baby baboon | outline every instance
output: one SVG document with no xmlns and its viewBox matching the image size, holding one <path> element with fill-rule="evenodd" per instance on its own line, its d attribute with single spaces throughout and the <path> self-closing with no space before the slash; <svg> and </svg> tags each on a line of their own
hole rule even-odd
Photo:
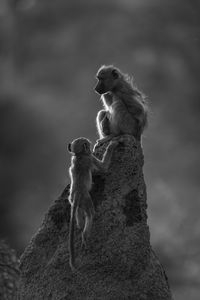
<svg viewBox="0 0 200 300">
<path fill-rule="evenodd" d="M 96 119 L 98 132 L 101 139 L 106 140 L 111 138 L 114 136 L 118 136 L 124 134 L 129 134 L 134 136 L 138 140 L 140 140 L 144 129 L 147 124 L 147 107 L 144 96 L 137 88 L 133 86 L 132 82 L 128 75 L 123 74 L 119 69 L 112 66 L 102 66 L 98 71 L 96 76 L 98 80 L 95 90 L 98 94 L 102 95 L 101 97 L 104 106 L 104 110 L 99 111 Z"/>
<path fill-rule="evenodd" d="M 92 172 L 94 171 L 107 172 L 111 159 L 112 154 L 114 149 L 118 143 L 117 141 L 110 142 L 104 154 L 102 161 L 93 156 L 91 152 L 91 143 L 88 139 L 84 138 L 78 138 L 68 145 L 68 151 L 72 153 L 71 164 L 69 171 L 71 182 L 70 190 L 69 201 L 71 205 L 71 214 L 69 230 L 69 242 L 70 264 L 72 270 L 75 270 L 74 257 L 74 236 L 75 218 L 78 227 L 82 229 L 82 245 L 86 245 L 87 240 L 90 234 L 94 213 L 94 208 L 90 192 L 92 185 Z"/>
</svg>

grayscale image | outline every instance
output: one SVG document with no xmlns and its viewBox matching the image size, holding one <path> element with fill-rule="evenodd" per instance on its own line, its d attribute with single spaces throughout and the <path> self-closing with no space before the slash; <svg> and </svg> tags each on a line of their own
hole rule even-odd
<svg viewBox="0 0 200 300">
<path fill-rule="evenodd" d="M 200 300 L 200 83 L 200 2 L 196 0 L 84 0 L 0 0 L 0 253 L 0 300 Z"/>
</svg>

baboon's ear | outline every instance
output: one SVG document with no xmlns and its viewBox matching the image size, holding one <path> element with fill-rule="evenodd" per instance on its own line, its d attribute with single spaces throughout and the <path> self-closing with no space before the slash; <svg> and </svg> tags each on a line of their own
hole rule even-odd
<svg viewBox="0 0 200 300">
<path fill-rule="evenodd" d="M 118 70 L 113 69 L 112 71 L 112 75 L 114 79 L 118 79 L 119 75 L 117 71 Z"/>
<path fill-rule="evenodd" d="M 69 143 L 68 146 L 68 151 L 71 152 L 72 152 L 71 147 L 71 143 Z"/>
<path fill-rule="evenodd" d="M 87 152 L 87 147 L 88 149 L 87 143 L 84 143 L 83 146 L 85 152 Z"/>
</svg>

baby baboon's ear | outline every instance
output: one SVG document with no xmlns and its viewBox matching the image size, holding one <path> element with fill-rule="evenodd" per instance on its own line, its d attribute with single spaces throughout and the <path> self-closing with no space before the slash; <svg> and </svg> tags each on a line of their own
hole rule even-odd
<svg viewBox="0 0 200 300">
<path fill-rule="evenodd" d="M 117 70 L 113 69 L 112 71 L 112 75 L 114 79 L 118 79 L 119 78 L 119 74 L 118 74 Z"/>
<path fill-rule="evenodd" d="M 87 152 L 87 151 L 89 147 L 90 146 L 86 143 L 84 143 L 83 146 L 85 152 Z"/>
<path fill-rule="evenodd" d="M 71 143 L 69 143 L 68 146 L 68 151 L 71 152 L 72 152 L 71 147 Z"/>
</svg>

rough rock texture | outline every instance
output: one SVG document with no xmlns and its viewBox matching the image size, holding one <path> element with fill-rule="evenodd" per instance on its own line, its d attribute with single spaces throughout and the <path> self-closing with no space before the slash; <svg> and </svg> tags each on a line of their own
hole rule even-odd
<svg viewBox="0 0 200 300">
<path fill-rule="evenodd" d="M 12 300 L 17 299 L 17 291 L 19 276 L 19 263 L 17 259 L 15 251 L 10 248 L 5 242 L 1 240 L 0 243 L 0 299 L 3 300 Z"/>
<path fill-rule="evenodd" d="M 167 300 L 172 299 L 167 279 L 163 269 L 151 248 L 150 243 L 149 229 L 147 225 L 146 202 L 146 189 L 142 171 L 143 161 L 143 155 L 141 146 L 133 137 L 124 136 L 122 141 L 115 150 L 109 171 L 106 175 L 94 174 L 94 185 L 91 193 L 96 210 L 91 236 L 86 250 L 81 251 L 81 235 L 77 229 L 75 235 L 76 263 L 79 271 L 73 274 L 69 266 L 68 238 L 70 211 L 70 206 L 67 201 L 69 186 L 65 189 L 60 197 L 49 209 L 39 230 L 32 239 L 21 258 L 21 275 L 19 299 L 27 300 L 32 299 L 92 299 L 110 300 L 114 299 L 155 300 Z M 101 158 L 108 143 L 95 146 L 94 152 L 97 157 Z"/>
</svg>

